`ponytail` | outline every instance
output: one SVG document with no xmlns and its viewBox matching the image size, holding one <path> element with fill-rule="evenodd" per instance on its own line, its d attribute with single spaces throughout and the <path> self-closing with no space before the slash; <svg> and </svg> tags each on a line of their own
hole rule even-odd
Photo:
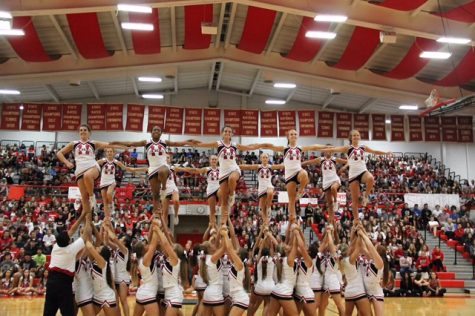
<svg viewBox="0 0 475 316">
<path fill-rule="evenodd" d="M 104 246 L 103 246 L 100 252 L 100 254 L 104 259 L 106 262 L 106 277 L 107 283 L 111 289 L 115 289 L 114 284 L 112 277 L 112 274 L 110 266 L 110 262 L 111 252 L 109 248 Z"/>
<path fill-rule="evenodd" d="M 377 247 L 377 251 L 381 258 L 382 258 L 384 265 L 383 272 L 383 276 L 382 287 L 385 288 L 389 281 L 389 262 L 387 256 L 387 251 L 385 247 L 381 245 L 378 245 Z"/>
<path fill-rule="evenodd" d="M 276 266 L 276 270 L 277 278 L 278 282 L 281 282 L 282 278 L 283 264 L 283 260 L 285 256 L 285 252 L 284 245 L 283 247 L 282 245 L 278 247 L 277 252 L 277 257 L 275 265 Z"/>
<path fill-rule="evenodd" d="M 206 255 L 208 252 L 210 245 L 210 243 L 211 242 L 207 241 L 202 244 L 202 249 L 200 252 L 199 257 L 200 261 L 199 268 L 199 274 L 203 280 L 205 284 L 209 284 L 209 278 L 207 268 L 206 259 Z"/>
<path fill-rule="evenodd" d="M 309 254 L 312 259 L 315 259 L 315 267 L 321 276 L 323 273 L 321 269 L 321 258 L 319 255 L 319 245 L 318 241 L 314 241 L 309 247 Z"/>
<path fill-rule="evenodd" d="M 184 287 L 188 287 L 188 261 L 186 257 L 185 258 L 185 253 L 183 247 L 179 244 L 175 244 L 174 250 L 178 257 L 180 261 L 179 273 L 182 284 Z"/>
<path fill-rule="evenodd" d="M 261 265 L 262 271 L 261 269 L 262 275 L 262 277 L 264 280 L 267 274 L 267 265 L 269 258 L 269 250 L 266 248 L 265 247 L 262 251 L 262 256 L 260 260 L 261 260 Z"/>
</svg>

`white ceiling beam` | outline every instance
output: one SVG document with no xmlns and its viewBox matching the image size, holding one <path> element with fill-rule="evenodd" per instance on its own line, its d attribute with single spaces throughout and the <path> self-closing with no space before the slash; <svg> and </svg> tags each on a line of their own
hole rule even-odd
<svg viewBox="0 0 475 316">
<path fill-rule="evenodd" d="M 72 57 L 76 60 L 78 59 L 78 55 L 75 50 L 73 46 L 67 37 L 65 33 L 59 24 L 55 16 L 53 15 L 49 15 L 49 17 L 54 27 L 58 33 L 60 38 L 61 38 L 64 43 L 69 51 Z"/>
<path fill-rule="evenodd" d="M 131 77 L 132 85 L 134 92 L 137 97 L 141 97 L 139 91 L 137 83 L 135 77 Z"/>
<path fill-rule="evenodd" d="M 291 90 L 286 99 L 286 102 L 289 102 L 292 98 L 296 92 L 297 88 L 295 88 Z"/>
<path fill-rule="evenodd" d="M 361 114 L 367 111 L 368 110 L 378 102 L 378 99 L 376 98 L 369 98 L 360 108 L 358 112 L 359 113 Z"/>
<path fill-rule="evenodd" d="M 121 48 L 125 55 L 128 55 L 128 51 L 126 46 L 123 33 L 119 22 L 117 16 L 116 12 L 111 12 L 111 14 L 113 22 L 119 41 Z"/>
<path fill-rule="evenodd" d="M 237 7 L 237 3 L 233 2 L 232 5 L 230 17 L 228 23 L 226 34 L 225 42 L 224 47 L 225 49 L 228 48 L 230 42 L 232 31 L 236 13 Z"/>
<path fill-rule="evenodd" d="M 178 91 L 178 70 L 177 70 L 174 76 L 174 93 L 176 94 Z"/>
<path fill-rule="evenodd" d="M 265 55 L 269 55 L 272 51 L 275 44 L 282 28 L 285 22 L 286 16 L 287 18 L 287 13 L 284 12 L 283 14 L 282 12 L 277 26 L 272 36 L 267 49 Z"/>
<path fill-rule="evenodd" d="M 211 65 L 211 69 L 208 85 L 208 90 L 211 90 L 212 88 L 213 81 L 214 75 L 214 71 L 216 66 L 216 62 L 213 62 Z"/>
<path fill-rule="evenodd" d="M 2 40 L 8 47 L 11 47 L 11 49 L 12 53 L 14 54 L 16 59 L 21 62 L 21 63 L 26 64 L 26 63 L 23 59 L 19 57 L 15 50 L 11 46 L 10 43 L 5 37 L 1 36 L 0 35 L 0 40 Z"/>
<path fill-rule="evenodd" d="M 173 5 L 170 9 L 170 14 L 171 30 L 172 48 L 175 53 L 177 49 L 176 26 L 176 19 L 175 8 Z"/>
<path fill-rule="evenodd" d="M 216 84 L 216 90 L 218 90 L 220 86 L 223 73 L 224 66 L 224 62 L 221 62 L 220 67 L 220 68 Z"/>
<path fill-rule="evenodd" d="M 248 94 L 250 97 L 253 93 L 259 81 L 260 77 L 262 73 L 262 69 L 258 69 L 254 78 L 250 89 Z"/>
<path fill-rule="evenodd" d="M 225 2 L 221 4 L 221 6 L 220 13 L 218 23 L 218 31 L 215 38 L 215 48 L 219 48 L 220 46 L 220 40 L 222 32 L 223 25 L 225 12 L 226 8 L 226 4 Z"/>
<path fill-rule="evenodd" d="M 87 81 L 87 84 L 89 88 L 93 94 L 96 99 L 99 100 L 100 98 L 100 96 L 96 87 L 94 83 L 95 82 L 89 81 Z"/>
<path fill-rule="evenodd" d="M 322 109 L 324 109 L 328 107 L 331 103 L 335 97 L 335 95 L 333 94 L 329 94 L 331 95 L 328 95 L 326 99 L 324 101 L 322 105 Z"/>
<path fill-rule="evenodd" d="M 49 84 L 45 84 L 47 85 L 44 85 L 48 93 L 55 102 L 60 102 L 60 100 L 59 96 L 52 86 Z"/>
<path fill-rule="evenodd" d="M 360 71 L 368 68 L 369 66 L 375 59 L 378 55 L 380 53 L 384 50 L 387 45 L 388 47 L 388 43 L 384 43 L 380 45 L 379 46 L 375 51 L 365 63 L 358 71 Z"/>
<path fill-rule="evenodd" d="M 313 59 L 311 63 L 312 65 L 319 61 L 320 57 L 323 55 L 324 51 L 331 42 L 331 40 L 326 40 L 326 41 L 320 48 L 320 49 Z M 338 32 L 341 28 L 343 25 L 343 23 L 339 23 L 333 28 L 332 32 L 338 33 Z M 318 40 L 317 38 L 316 40 Z M 337 36 L 338 38 L 338 35 Z"/>
</svg>

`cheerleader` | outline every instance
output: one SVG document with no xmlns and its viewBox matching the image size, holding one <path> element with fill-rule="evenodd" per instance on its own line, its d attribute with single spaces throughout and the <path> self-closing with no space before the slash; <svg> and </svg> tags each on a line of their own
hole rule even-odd
<svg viewBox="0 0 475 316">
<path fill-rule="evenodd" d="M 21 295 L 32 295 L 34 292 L 33 284 L 34 276 L 30 274 L 30 270 L 26 269 L 25 269 L 19 280 L 19 282 L 18 286 L 16 290 L 16 294 Z"/>
<path fill-rule="evenodd" d="M 305 316 L 316 316 L 316 311 L 317 307 L 314 293 L 310 285 L 312 274 L 314 268 L 312 259 L 309 255 L 305 246 L 304 237 L 303 233 L 298 229 L 294 238 L 296 238 L 298 247 L 298 252 L 300 257 L 298 261 L 298 270 L 294 294 L 294 298 L 296 302 L 299 315 L 301 310 L 303 310 Z"/>
<path fill-rule="evenodd" d="M 219 184 L 220 182 L 219 196 L 221 200 L 221 207 L 222 211 L 221 216 L 221 225 L 226 225 L 230 207 L 234 204 L 235 198 L 235 192 L 238 181 L 241 175 L 241 172 L 236 162 L 237 150 L 243 151 L 256 150 L 260 148 L 260 144 L 246 145 L 237 144 L 232 142 L 233 131 L 231 127 L 225 125 L 222 129 L 222 140 L 210 143 L 205 143 L 199 142 L 194 144 L 193 147 L 206 148 L 215 148 L 218 150 L 219 170 Z"/>
<path fill-rule="evenodd" d="M 184 168 L 176 167 L 171 164 L 171 159 L 170 155 L 167 155 L 167 163 L 169 167 L 169 175 L 167 179 L 166 188 L 165 193 L 160 196 L 163 196 L 162 201 L 163 210 L 162 219 L 164 227 L 168 227 L 168 212 L 170 200 L 172 202 L 174 210 L 174 225 L 179 225 L 179 219 L 178 215 L 180 203 L 179 200 L 179 191 L 176 185 L 176 172 L 180 172 L 184 171 Z"/>
<path fill-rule="evenodd" d="M 213 314 L 216 316 L 225 316 L 225 310 L 223 292 L 223 273 L 222 268 L 223 266 L 222 257 L 225 251 L 225 246 L 223 242 L 221 242 L 222 236 L 227 235 L 227 229 L 221 229 L 219 236 L 214 235 L 207 241 L 202 244 L 203 251 L 206 256 L 200 267 L 200 274 L 207 286 L 203 296 L 203 304 L 202 313 L 200 310 L 200 315 L 209 315 Z"/>
<path fill-rule="evenodd" d="M 376 248 L 363 230 L 359 228 L 358 233 L 358 238 L 360 238 L 362 242 L 362 246 L 361 251 L 363 255 L 360 262 L 359 268 L 360 272 L 363 276 L 364 285 L 369 299 L 374 310 L 375 316 L 384 316 L 384 296 L 383 287 L 385 287 L 388 282 L 389 276 L 389 264 L 387 259 L 386 248 L 380 245 Z M 381 279 L 382 281 L 382 287 L 381 284 Z"/>
<path fill-rule="evenodd" d="M 5 295 L 14 295 L 15 289 L 13 286 L 14 280 L 13 282 L 12 270 L 6 270 L 1 280 L 0 289 L 0 294 Z"/>
<path fill-rule="evenodd" d="M 338 310 L 340 316 L 343 316 L 345 310 L 343 301 L 341 297 L 341 275 L 339 271 L 338 254 L 333 239 L 333 227 L 329 224 L 325 230 L 325 234 L 319 249 L 321 259 L 320 268 L 323 273 L 321 292 L 318 309 L 319 309 L 319 316 L 324 315 L 328 304 L 329 296 L 331 296 Z"/>
<path fill-rule="evenodd" d="M 197 302 L 193 309 L 192 316 L 196 316 L 202 304 L 203 294 L 207 286 L 207 285 L 203 280 L 199 272 L 200 270 L 200 266 L 205 259 L 205 255 L 200 246 L 197 246 L 193 251 L 193 255 L 191 261 L 193 268 L 194 275 L 192 281 L 192 286 L 196 292 L 197 296 Z"/>
<path fill-rule="evenodd" d="M 154 220 L 148 236 L 149 243 L 147 248 L 141 240 L 135 244 L 134 249 L 138 264 L 138 269 L 142 281 L 136 293 L 136 303 L 133 314 L 135 316 L 141 316 L 145 310 L 147 315 L 159 315 L 159 307 L 157 301 L 158 283 L 156 259 L 155 253 L 158 239 L 158 227 L 157 220 Z"/>
<path fill-rule="evenodd" d="M 324 157 L 322 158 L 318 158 L 303 162 L 301 166 L 316 165 L 320 165 L 322 173 L 322 188 L 325 194 L 325 198 L 327 203 L 327 207 L 329 214 L 329 222 L 334 226 L 334 215 L 338 209 L 337 197 L 338 191 L 341 185 L 341 181 L 337 173 L 336 166 L 337 164 L 341 164 L 345 165 L 347 161 L 346 159 L 337 158 L 333 156 L 331 152 L 325 152 Z M 332 145 L 327 144 L 328 147 Z"/>
<path fill-rule="evenodd" d="M 293 299 L 293 294 L 297 276 L 297 267 L 295 260 L 297 255 L 298 243 L 297 236 L 296 238 L 298 228 L 295 223 L 290 226 L 290 236 L 288 245 L 282 245 L 277 248 L 278 256 L 276 260 L 276 285 L 271 295 L 271 297 L 268 311 L 268 315 L 272 316 L 276 316 L 281 308 L 282 308 L 285 315 L 298 315 L 298 310 L 294 300 Z"/>
<path fill-rule="evenodd" d="M 42 274 L 41 278 L 40 278 L 38 283 L 36 287 L 33 288 L 33 291 L 38 295 L 45 295 L 46 291 L 46 287 L 49 271 L 46 269 L 45 269 Z"/>
<path fill-rule="evenodd" d="M 183 258 L 184 250 L 182 246 L 178 244 L 172 245 L 162 231 L 158 229 L 158 237 L 161 248 L 165 255 L 165 257 L 161 266 L 162 274 L 162 279 L 164 291 L 164 299 L 163 301 L 166 308 L 165 316 L 177 316 L 181 314 L 180 310 L 182 307 L 184 297 L 182 283 L 187 282 L 188 277 L 187 273 L 188 269 L 186 258 Z"/>
<path fill-rule="evenodd" d="M 75 166 L 64 156 L 70 152 L 73 152 L 76 167 L 75 172 L 76 181 L 78 185 L 81 195 L 83 209 L 89 217 L 89 221 L 92 220 L 91 210 L 96 207 L 96 202 L 94 194 L 94 182 L 98 177 L 100 173 L 100 168 L 95 159 L 95 151 L 101 149 L 108 147 L 115 148 L 124 148 L 124 146 L 119 146 L 97 141 L 90 140 L 91 128 L 86 124 L 80 125 L 79 132 L 80 140 L 78 141 L 71 142 L 64 147 L 57 153 L 57 157 L 67 168 L 71 169 Z"/>
<path fill-rule="evenodd" d="M 272 171 L 284 169 L 284 165 L 271 165 L 269 162 L 269 155 L 265 153 L 260 154 L 261 164 L 255 165 L 239 165 L 241 170 L 252 170 L 257 171 L 258 177 L 258 195 L 259 205 L 263 219 L 264 225 L 269 225 L 269 218 L 270 210 L 274 193 L 274 188 L 271 181 L 272 177 Z"/>
<path fill-rule="evenodd" d="M 346 279 L 346 285 L 344 294 L 345 300 L 345 315 L 351 316 L 355 307 L 357 307 L 358 315 L 365 316 L 371 316 L 371 306 L 366 293 L 362 275 L 358 270 L 358 264 L 357 259 L 358 259 L 361 247 L 361 240 L 357 236 L 357 228 L 359 226 L 353 226 L 350 237 L 351 246 L 349 247 L 345 244 L 339 244 L 339 251 L 341 255 L 340 260 L 340 268 Z"/>
<path fill-rule="evenodd" d="M 101 246 L 98 251 L 91 242 L 87 240 L 86 244 L 86 248 L 92 261 L 92 266 L 91 271 L 93 288 L 94 292 L 93 299 L 94 308 L 96 316 L 102 309 L 106 316 L 112 315 L 115 316 L 120 316 L 120 311 L 117 305 L 115 289 L 113 281 L 112 274 L 109 262 L 111 256 L 111 252 L 109 248 L 105 246 Z"/>
<path fill-rule="evenodd" d="M 120 301 L 122 306 L 122 310 L 125 316 L 129 316 L 130 314 L 129 308 L 127 300 L 129 286 L 131 282 L 131 278 L 130 274 L 127 270 L 127 266 L 129 259 L 129 250 L 119 238 L 116 235 L 110 227 L 107 231 L 108 231 L 108 244 L 113 250 L 113 254 L 112 258 L 114 270 L 114 282 L 119 295 Z"/>
<path fill-rule="evenodd" d="M 295 205 L 297 200 L 304 194 L 305 188 L 309 181 L 307 172 L 302 169 L 301 163 L 303 152 L 308 151 L 316 151 L 326 147 L 322 145 L 305 146 L 301 147 L 297 145 L 298 134 L 296 130 L 292 129 L 287 132 L 287 138 L 288 142 L 287 146 L 275 146 L 272 144 L 263 144 L 262 148 L 284 153 L 284 162 L 283 162 L 285 173 L 285 181 L 289 199 L 289 212 L 290 214 L 289 219 L 292 224 L 296 221 L 296 209 Z"/>
<path fill-rule="evenodd" d="M 321 316 L 325 314 L 326 307 L 320 310 L 321 297 L 323 292 L 323 275 L 324 263 L 323 256 L 319 250 L 319 244 L 318 240 L 314 242 L 309 246 L 309 254 L 312 259 L 313 270 L 310 279 L 310 285 L 314 293 L 315 301 L 317 304 L 317 315 Z"/>
<path fill-rule="evenodd" d="M 94 293 L 93 286 L 93 282 L 91 273 L 92 265 L 87 255 L 87 251 L 84 250 L 80 253 L 78 261 L 76 261 L 76 267 L 73 286 L 74 286 L 74 296 L 77 308 L 82 310 L 81 311 L 84 316 L 92 316 L 96 315 L 93 304 L 93 299 Z"/>
<path fill-rule="evenodd" d="M 219 177 L 218 158 L 215 154 L 210 157 L 210 166 L 198 169 L 192 168 L 182 168 L 182 170 L 188 173 L 194 174 L 198 174 L 202 175 L 206 174 L 207 184 L 206 195 L 207 193 L 207 203 L 210 209 L 209 222 L 214 226 L 216 223 L 216 207 L 218 200 L 218 191 L 220 187 L 219 181 Z"/>
<path fill-rule="evenodd" d="M 111 213 L 113 210 L 113 196 L 116 185 L 116 180 L 115 182 L 117 168 L 120 168 L 129 172 L 146 172 L 148 168 L 133 168 L 127 167 L 121 162 L 115 159 L 114 158 L 114 149 L 108 146 L 105 150 L 106 157 L 98 161 L 98 163 L 101 169 L 101 175 L 99 189 L 100 189 L 103 202 L 105 215 L 105 219 L 110 219 Z"/>
<path fill-rule="evenodd" d="M 167 150 L 168 146 L 172 146 L 179 147 L 189 145 L 191 142 L 179 142 L 163 141 L 160 139 L 162 134 L 162 128 L 153 125 L 151 133 L 151 140 L 147 142 L 146 140 L 135 142 L 112 142 L 111 144 L 121 145 L 129 147 L 145 147 L 146 157 L 149 166 L 148 171 L 148 177 L 151 187 L 153 202 L 153 210 L 156 215 L 161 215 L 161 209 L 160 205 L 161 199 L 165 197 L 167 180 L 169 176 L 169 167 L 167 163 Z"/>
<path fill-rule="evenodd" d="M 370 149 L 369 147 L 360 144 L 360 133 L 356 130 L 352 130 L 349 135 L 350 146 L 332 147 L 321 150 L 323 152 L 333 152 L 346 153 L 348 156 L 348 161 L 350 190 L 352 197 L 353 220 L 355 225 L 359 220 L 358 213 L 359 204 L 364 208 L 368 202 L 368 195 L 372 192 L 374 183 L 373 175 L 367 170 L 365 158 L 365 152 L 377 155 L 391 155 L 391 152 L 387 152 Z M 366 184 L 366 189 L 360 204 L 360 183 Z"/>
</svg>

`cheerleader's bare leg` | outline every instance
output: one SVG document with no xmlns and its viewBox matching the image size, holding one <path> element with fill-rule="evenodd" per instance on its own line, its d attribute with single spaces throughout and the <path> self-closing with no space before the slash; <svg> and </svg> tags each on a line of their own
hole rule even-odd
<svg viewBox="0 0 475 316">
<path fill-rule="evenodd" d="M 298 194 L 301 196 L 303 195 L 307 186 L 309 182 L 308 174 L 306 170 L 300 170 L 297 177 L 299 184 Z"/>
<path fill-rule="evenodd" d="M 151 189 L 153 204 L 153 212 L 156 217 L 161 218 L 162 209 L 161 208 L 160 187 L 160 182 L 157 176 L 154 176 L 149 179 L 149 181 Z"/>
<path fill-rule="evenodd" d="M 128 297 L 128 286 L 125 282 L 121 282 L 119 286 L 118 287 L 119 291 L 118 295 L 119 293 L 120 302 L 122 306 L 122 311 L 124 312 L 124 316 L 129 316 L 130 314 L 130 312 L 127 299 Z"/>
<path fill-rule="evenodd" d="M 162 191 L 166 190 L 166 183 L 169 176 L 170 171 L 168 167 L 169 166 L 161 166 L 158 170 L 157 175 L 158 173 L 158 178 L 160 183 L 160 187 Z"/>
<path fill-rule="evenodd" d="M 364 197 L 365 201 L 368 201 L 369 193 L 370 195 L 373 191 L 374 183 L 374 179 L 373 175 L 369 172 L 365 172 L 360 181 L 366 185 L 366 190 L 364 193 Z"/>
<path fill-rule="evenodd" d="M 340 316 L 344 316 L 345 312 L 345 307 L 343 298 L 342 298 L 340 293 L 336 293 L 331 295 L 334 302 L 338 310 Z"/>
<path fill-rule="evenodd" d="M 359 222 L 358 207 L 359 209 L 360 202 L 359 198 L 360 194 L 360 185 L 358 181 L 354 181 L 350 183 L 350 189 L 352 200 L 352 209 L 353 221 L 354 225 Z"/>
<path fill-rule="evenodd" d="M 221 201 L 221 225 L 226 225 L 229 214 L 230 205 L 229 204 L 229 192 L 228 181 L 224 181 L 220 184 L 219 193 L 219 197 Z"/>
<path fill-rule="evenodd" d="M 215 223 L 216 225 L 216 207 L 217 201 L 215 196 L 210 196 L 212 197 L 208 198 L 208 204 L 210 209 L 209 222 L 214 225 Z"/>
<path fill-rule="evenodd" d="M 169 204 L 170 200 L 166 197 L 162 200 L 162 220 L 164 227 L 168 227 L 168 220 L 169 208 Z"/>
</svg>

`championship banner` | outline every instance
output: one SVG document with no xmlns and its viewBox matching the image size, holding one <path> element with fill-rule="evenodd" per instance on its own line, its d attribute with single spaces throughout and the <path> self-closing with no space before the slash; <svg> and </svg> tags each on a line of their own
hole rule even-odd
<svg viewBox="0 0 475 316">
<path fill-rule="evenodd" d="M 334 113 L 332 112 L 318 112 L 318 137 L 332 138 L 333 136 L 334 117 Z"/>
<path fill-rule="evenodd" d="M 127 104 L 127 116 L 126 129 L 127 131 L 131 131 L 142 132 L 143 130 L 144 111 L 145 107 L 144 105 L 131 104 Z"/>
<path fill-rule="evenodd" d="M 183 132 L 183 108 L 168 107 L 167 110 L 165 125 L 165 131 L 170 134 L 177 134 L 181 135 Z"/>
<path fill-rule="evenodd" d="M 241 136 L 258 136 L 258 123 L 259 111 L 255 110 L 241 110 Z"/>
<path fill-rule="evenodd" d="M 469 143 L 473 143 L 473 125 L 472 116 L 459 116 L 457 117 L 458 137 L 458 141 L 460 142 Z"/>
<path fill-rule="evenodd" d="M 241 135 L 241 111 L 239 110 L 224 110 L 224 122 L 225 126 L 229 126 L 233 129 L 233 133 L 236 137 L 237 136 Z"/>
<path fill-rule="evenodd" d="M 148 108 L 148 122 L 147 131 L 150 132 L 154 126 L 157 126 L 164 130 L 164 125 L 166 108 L 159 106 L 153 106 L 149 105 Z"/>
<path fill-rule="evenodd" d="M 102 130 L 106 130 L 106 125 L 105 123 L 106 119 L 106 115 L 107 105 L 105 104 L 87 104 L 87 122 L 93 131 Z"/>
<path fill-rule="evenodd" d="M 107 108 L 105 121 L 106 125 L 106 129 L 112 131 L 123 131 L 123 111 L 124 105 L 122 104 L 108 104 L 110 105 L 106 105 L 106 110 Z"/>
<path fill-rule="evenodd" d="M 20 126 L 19 124 L 20 114 L 20 104 L 5 104 L 5 102 L 2 106 L 1 127 L 1 129 L 8 130 L 19 130 Z"/>
<path fill-rule="evenodd" d="M 404 122 L 404 116 L 402 115 L 391 115 L 391 141 L 405 141 Z"/>
<path fill-rule="evenodd" d="M 276 137 L 278 136 L 277 129 L 277 112 L 275 111 L 261 111 L 260 113 L 261 129 L 260 136 L 263 137 Z"/>
<path fill-rule="evenodd" d="M 372 120 L 372 140 L 386 140 L 386 129 L 385 114 L 371 114 Z"/>
<path fill-rule="evenodd" d="M 369 114 L 354 114 L 354 129 L 358 130 L 360 134 L 361 140 L 369 140 Z"/>
<path fill-rule="evenodd" d="M 440 124 L 439 117 L 424 117 L 425 137 L 425 141 L 439 141 L 441 140 L 440 133 Z"/>
<path fill-rule="evenodd" d="M 42 112 L 43 110 L 43 121 L 42 130 L 45 131 L 57 131 L 61 129 L 61 105 L 57 104 L 43 104 L 42 107 L 43 107 Z"/>
<path fill-rule="evenodd" d="M 315 111 L 309 110 L 305 110 L 303 111 L 298 111 L 299 125 L 299 135 L 302 136 L 316 136 L 315 119 Z"/>
<path fill-rule="evenodd" d="M 40 130 L 42 105 L 40 104 L 24 104 L 24 108 L 22 116 L 22 119 L 21 130 L 38 131 Z"/>
<path fill-rule="evenodd" d="M 445 142 L 457 142 L 458 140 L 457 119 L 454 115 L 450 117 L 441 117 L 442 131 L 442 140 Z"/>
<path fill-rule="evenodd" d="M 408 117 L 409 121 L 409 141 L 421 141 L 423 140 L 422 125 L 421 118 L 418 116 L 413 115 L 409 115 Z"/>
<path fill-rule="evenodd" d="M 347 139 L 349 138 L 349 134 L 352 129 L 352 114 L 350 113 L 336 113 L 337 129 L 337 138 L 342 138 Z"/>
<path fill-rule="evenodd" d="M 279 137 L 286 137 L 288 131 L 292 129 L 296 129 L 296 116 L 295 111 L 278 111 L 279 123 Z"/>
<path fill-rule="evenodd" d="M 203 133 L 203 135 L 219 135 L 220 133 L 220 122 L 221 110 L 217 109 L 205 109 L 204 112 Z"/>
<path fill-rule="evenodd" d="M 185 134 L 196 135 L 201 135 L 202 125 L 202 114 L 203 110 L 202 109 L 190 108 L 186 108 L 185 111 Z"/>
<path fill-rule="evenodd" d="M 78 130 L 81 123 L 82 104 L 66 104 L 62 106 L 63 116 L 62 114 L 63 119 L 62 124 L 62 130 L 72 131 L 76 131 Z"/>
</svg>

